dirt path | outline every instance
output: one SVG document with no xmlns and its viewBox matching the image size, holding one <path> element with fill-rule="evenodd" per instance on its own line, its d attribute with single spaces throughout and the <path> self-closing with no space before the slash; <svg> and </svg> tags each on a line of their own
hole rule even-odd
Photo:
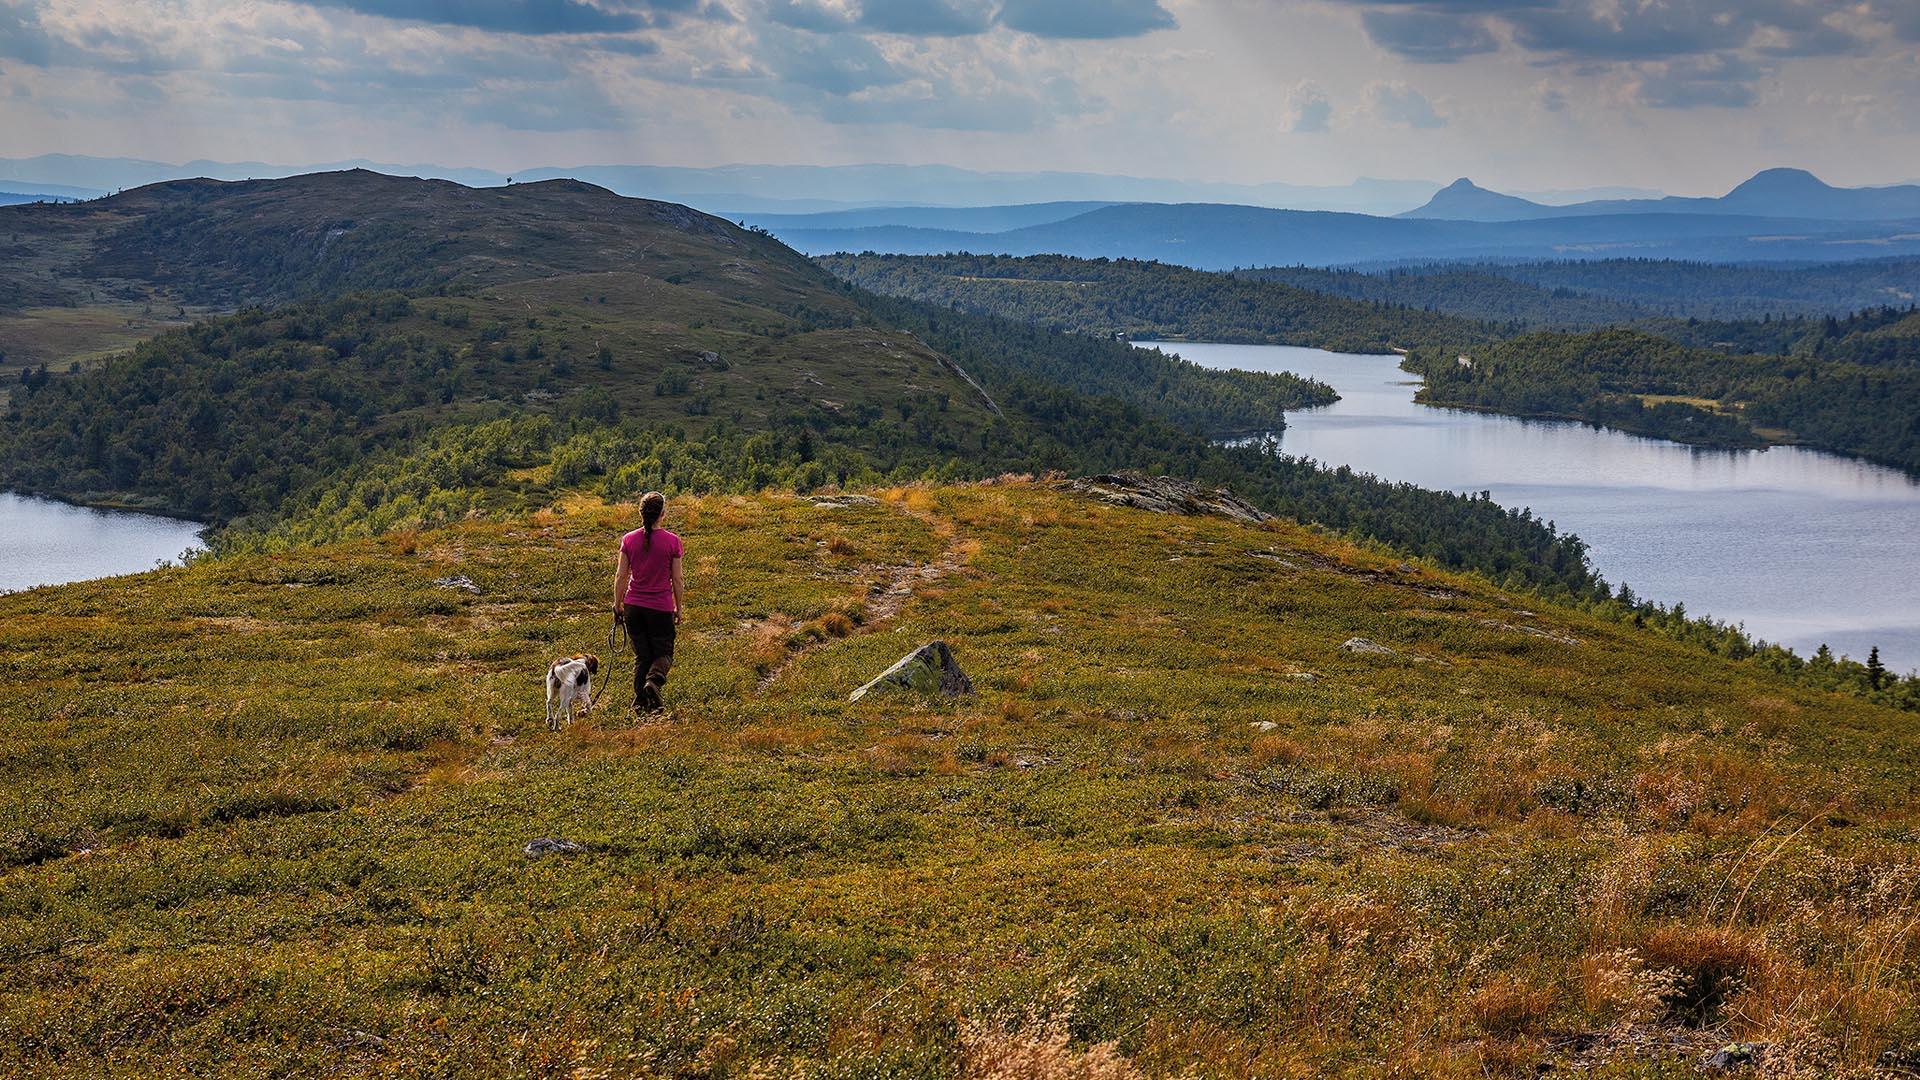
<svg viewBox="0 0 1920 1080">
<path fill-rule="evenodd" d="M 947 544 L 941 554 L 928 563 L 874 564 L 860 568 L 860 577 L 868 582 L 868 596 L 849 638 L 877 632 L 898 615 L 914 597 L 916 590 L 941 580 L 964 569 L 969 561 L 952 523 L 930 512 L 895 506 L 899 511 L 927 523 Z M 791 650 L 759 679 L 758 687 L 763 692 L 770 690 L 797 662 L 832 643 L 834 639 L 807 642 Z"/>
</svg>

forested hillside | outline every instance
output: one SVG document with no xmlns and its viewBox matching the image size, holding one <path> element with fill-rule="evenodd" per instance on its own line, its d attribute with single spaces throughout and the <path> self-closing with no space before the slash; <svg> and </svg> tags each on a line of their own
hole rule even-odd
<svg viewBox="0 0 1920 1080">
<path fill-rule="evenodd" d="M 1419 400 L 1534 417 L 1572 419 L 1699 445 L 1742 447 L 1799 442 L 1907 469 L 1920 468 L 1919 319 L 1910 309 L 1883 308 L 1844 319 L 1763 320 L 1729 323 L 1637 317 L 1629 326 L 1582 333 L 1523 331 L 1527 321 L 1583 310 L 1592 317 L 1601 310 L 1559 285 L 1551 294 L 1498 277 L 1506 268 L 1414 270 L 1378 275 L 1316 270 L 1262 270 L 1223 276 L 1158 263 L 1041 257 L 865 255 L 824 256 L 819 263 L 869 289 L 1094 335 L 1129 333 L 1172 339 L 1307 345 L 1345 351 L 1408 350 L 1406 366 L 1428 381 Z M 1388 295 L 1464 305 L 1469 299 L 1490 314 L 1503 298 L 1532 297 L 1505 323 L 1476 322 L 1378 298 Z M 1686 274 L 1680 264 L 1627 262 L 1597 275 Z M 1279 281 L 1324 284 L 1365 300 L 1301 288 Z"/>
<path fill-rule="evenodd" d="M 912 256 L 843 254 L 819 258 L 820 265 L 868 290 L 1085 334 L 1311 346 L 1342 351 L 1378 353 L 1424 341 L 1483 341 L 1496 335 L 1493 327 L 1399 303 L 1344 298 L 1284 284 L 1192 270 L 1165 263 L 1049 256 Z"/>
<path fill-rule="evenodd" d="M 1920 470 L 1920 370 L 1843 364 L 1802 357 L 1740 355 L 1683 345 L 1635 330 L 1615 329 L 1586 334 L 1541 334 L 1518 337 L 1476 350 L 1463 358 L 1435 349 L 1417 353 L 1407 363 L 1427 380 L 1419 399 L 1434 404 L 1467 405 L 1520 415 L 1577 419 L 1682 441 L 1725 446 L 1747 446 L 1775 442 L 1799 442 L 1911 470 Z"/>
<path fill-rule="evenodd" d="M 1727 351 L 1775 353 L 1869 366 L 1909 367 L 1920 366 L 1920 310 L 1911 304 L 1901 307 L 1884 307 L 1852 313 L 1844 317 L 1773 319 L 1735 321 L 1663 320 L 1645 324 L 1650 331 L 1682 343 Z"/>
<path fill-rule="evenodd" d="M 481 511 L 526 508 L 580 483 L 628 495 L 639 486 L 736 491 L 1047 470 L 1094 472 L 1132 466 L 1235 484 L 1274 509 L 1523 585 L 1591 596 L 1599 591 L 1579 544 L 1519 510 L 1317 468 L 1215 443 L 1217 435 L 1279 428 L 1285 409 L 1331 400 L 1326 387 L 1285 376 L 1214 372 L 1114 342 L 862 293 L 767 239 L 703 215 L 568 184 L 516 186 L 470 202 L 457 185 L 343 174 L 254 184 L 168 185 L 93 204 L 69 226 L 68 247 L 90 247 L 89 263 L 205 296 L 227 296 L 254 274 L 297 297 L 173 331 L 107 362 L 25 380 L 0 418 L 0 483 L 77 498 L 151 506 L 213 519 L 226 549 L 425 526 Z M 1301 323 L 1322 334 L 1384 334 L 1393 316 L 1367 305 L 1333 300 L 1327 309 L 1352 326 L 1306 311 Z M 376 201 L 398 184 L 405 212 L 361 212 L 322 196 L 357 192 Z M 278 185 L 290 196 L 258 238 L 246 231 Z"/>
<path fill-rule="evenodd" d="M 1506 325 L 1545 328 L 1641 323 L 1664 326 L 1672 320 L 1750 320 L 1851 315 L 1859 309 L 1909 306 L 1920 293 L 1920 261 L 1892 260 L 1803 265 L 1733 265 L 1642 259 L 1522 262 L 1455 262 L 1358 270 L 1303 267 L 1268 267 L 1235 271 L 1237 277 L 1277 281 L 1316 291 L 1438 311 Z"/>
<path fill-rule="evenodd" d="M 1891 305 L 1904 307 L 1920 296 L 1920 260 L 1908 258 L 1826 263 L 1740 265 L 1653 259 L 1617 259 L 1486 263 L 1481 270 L 1550 291 L 1568 290 L 1579 295 L 1636 305 L 1651 315 L 1733 320 L 1802 315 L 1846 315 L 1862 309 Z"/>
<path fill-rule="evenodd" d="M 1510 331 L 1525 327 L 1590 326 L 1630 321 L 1650 315 L 1652 311 L 1634 303 L 1585 294 L 1566 287 L 1548 288 L 1517 281 L 1502 275 L 1500 267 L 1471 264 L 1440 264 L 1425 266 L 1368 270 L 1303 267 L 1267 267 L 1234 271 L 1235 278 L 1275 282 L 1320 293 L 1442 313 L 1493 324 Z"/>
</svg>

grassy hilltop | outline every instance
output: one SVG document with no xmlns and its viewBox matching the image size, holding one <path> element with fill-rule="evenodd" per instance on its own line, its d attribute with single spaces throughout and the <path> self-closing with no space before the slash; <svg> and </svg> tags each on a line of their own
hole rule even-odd
<svg viewBox="0 0 1920 1080">
<path fill-rule="evenodd" d="M 12 705 L 0 759 L 0 1072 L 35 1074 L 723 1076 L 1527 1075 L 1546 1063 L 1614 1076 L 1694 1075 L 1707 1052 L 1731 1040 L 1770 1042 L 1768 1069 L 1854 1073 L 1920 1043 L 1915 774 L 1920 738 L 1911 716 L 1799 687 L 1632 628 L 1350 546 L 1296 525 L 1162 516 L 1020 480 L 879 492 L 874 501 L 768 495 L 677 500 L 693 600 L 669 719 L 632 724 L 613 668 L 601 716 L 555 735 L 540 722 L 539 675 L 547 659 L 599 643 L 611 538 L 634 510 L 578 496 L 531 515 L 0 596 L 0 694 Z M 845 696 L 908 647 L 938 636 L 952 643 L 980 693 L 953 703 Z M 521 845 L 547 834 L 581 842 L 582 854 L 530 860 Z M 456 571 L 478 582 L 478 596 L 434 584 Z M 1358 635 L 1395 651 L 1371 656 L 1339 648 Z"/>
</svg>

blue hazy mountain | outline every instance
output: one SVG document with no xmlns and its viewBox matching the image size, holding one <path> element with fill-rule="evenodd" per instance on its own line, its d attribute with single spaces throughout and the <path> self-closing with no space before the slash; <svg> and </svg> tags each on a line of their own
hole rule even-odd
<svg viewBox="0 0 1920 1080">
<path fill-rule="evenodd" d="M 1462 259 L 1605 258 L 1631 257 L 1722 262 L 1803 260 L 1829 262 L 1920 253 L 1920 222 L 1873 223 L 1676 212 L 1561 216 L 1524 221 L 1482 222 L 1293 211 L 1220 204 L 1126 204 L 1106 207 L 1063 220 L 997 232 L 902 227 L 840 228 L 787 227 L 773 230 L 780 239 L 810 254 L 871 251 L 910 254 L 965 252 L 1019 255 L 1053 253 L 1084 257 L 1152 259 L 1206 269 L 1295 264 L 1317 266 Z"/>
<path fill-rule="evenodd" d="M 1920 220 L 1920 185 L 1908 184 L 1882 187 L 1842 188 L 1829 185 L 1810 172 L 1801 169 L 1779 168 L 1762 171 L 1721 197 L 1668 196 L 1655 199 L 1605 199 L 1553 206 L 1490 191 L 1463 179 L 1437 193 L 1426 205 L 1401 215 L 1408 218 L 1477 221 L 1511 221 L 1553 217 L 1636 214 L 1708 214 L 1847 221 Z"/>
<path fill-rule="evenodd" d="M 775 231 L 786 229 L 838 229 L 888 227 L 993 233 L 1060 221 L 1115 204 L 1103 202 L 1065 201 L 1059 202 L 979 207 L 877 207 L 807 214 L 743 214 L 743 223 Z"/>
<path fill-rule="evenodd" d="M 1520 197 L 1494 192 L 1476 185 L 1469 179 L 1461 178 L 1439 192 L 1424 206 L 1400 214 L 1400 218 L 1491 222 L 1535 219 L 1565 215 L 1567 207 L 1543 205 Z"/>
<path fill-rule="evenodd" d="M 0 161 L 0 187 L 41 191 L 59 185 L 80 189 L 69 193 L 87 196 L 169 180 L 202 177 L 228 180 L 259 179 L 362 168 L 391 175 L 443 179 L 478 187 L 560 178 L 584 180 L 625 195 L 682 202 L 715 213 L 778 213 L 909 206 L 995 206 L 1065 202 L 1203 201 L 1390 214 L 1417 207 L 1440 188 L 1431 181 L 1363 178 L 1349 185 L 1245 184 L 1177 180 L 1077 172 L 993 172 L 939 165 L 731 165 L 706 168 L 646 165 L 541 166 L 509 171 L 428 164 L 397 164 L 359 160 L 287 165 L 259 162 L 196 161 L 176 164 L 139 159 L 58 154 Z"/>
<path fill-rule="evenodd" d="M 28 192 L 0 191 L 0 205 L 13 205 L 27 203 L 54 202 L 76 202 L 76 196 L 46 192 Z"/>
</svg>

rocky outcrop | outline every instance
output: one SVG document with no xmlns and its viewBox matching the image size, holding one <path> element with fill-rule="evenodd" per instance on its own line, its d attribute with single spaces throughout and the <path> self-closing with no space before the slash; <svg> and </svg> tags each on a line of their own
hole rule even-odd
<svg viewBox="0 0 1920 1080">
<path fill-rule="evenodd" d="M 956 660 L 950 647 L 943 641 L 936 640 L 920 647 L 903 657 L 874 679 L 852 693 L 849 700 L 857 702 L 875 691 L 903 690 L 950 697 L 970 695 L 974 692 L 973 685 Z"/>
<path fill-rule="evenodd" d="M 1353 637 L 1342 643 L 1340 647 L 1340 651 L 1362 655 L 1395 655 L 1395 650 L 1363 637 Z"/>
<path fill-rule="evenodd" d="M 1167 476 L 1152 477 L 1135 471 L 1065 480 L 1059 485 L 1068 490 L 1085 493 L 1110 504 L 1178 515 L 1214 514 L 1249 523 L 1267 522 L 1272 517 L 1225 488 L 1207 488 L 1189 481 Z"/>
</svg>

